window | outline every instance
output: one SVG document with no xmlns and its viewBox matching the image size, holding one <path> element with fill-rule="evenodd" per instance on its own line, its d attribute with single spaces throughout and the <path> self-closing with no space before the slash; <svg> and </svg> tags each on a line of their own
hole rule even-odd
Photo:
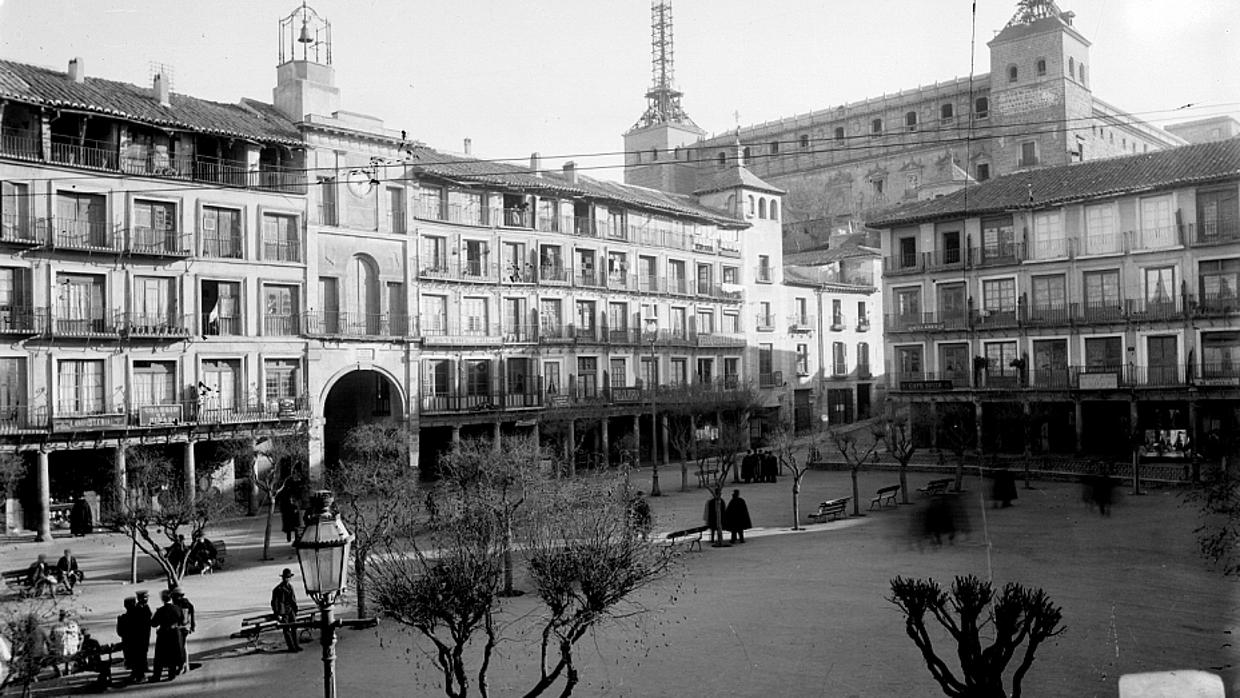
<svg viewBox="0 0 1240 698">
<path fill-rule="evenodd" d="M 337 196 L 337 179 L 333 177 L 318 177 L 320 200 L 318 207 L 318 222 L 325 225 L 334 226 L 339 224 L 338 214 L 339 210 Z"/>
<path fill-rule="evenodd" d="M 920 288 L 895 289 L 894 306 L 898 324 L 903 325 L 916 324 L 921 322 Z"/>
<path fill-rule="evenodd" d="M 726 165 L 727 157 L 726 152 L 720 152 L 717 157 L 717 161 L 718 165 L 722 167 Z"/>
<path fill-rule="evenodd" d="M 1203 308 L 1220 310 L 1234 305 L 1240 291 L 1240 258 L 1205 261 L 1199 262 L 1198 271 L 1201 298 L 1200 303 Z"/>
<path fill-rule="evenodd" d="M 624 302 L 610 302 L 608 305 L 608 327 L 611 332 L 623 335 L 627 335 L 628 323 L 628 304 Z"/>
<path fill-rule="evenodd" d="M 713 288 L 713 269 L 711 264 L 698 264 L 696 268 L 697 270 L 697 289 L 698 293 L 709 293 Z"/>
<path fill-rule="evenodd" d="M 809 352 L 807 344 L 796 344 L 796 369 L 798 376 L 806 376 L 810 374 L 809 365 Z"/>
<path fill-rule="evenodd" d="M 938 321 L 949 327 L 956 327 L 963 326 L 968 308 L 967 301 L 967 290 L 964 282 L 937 285 Z"/>
<path fill-rule="evenodd" d="M 751 151 L 749 146 L 745 146 L 742 150 L 742 164 L 751 164 Z"/>
<path fill-rule="evenodd" d="M 464 395 L 478 397 L 488 397 L 491 393 L 491 361 L 487 359 L 472 359 L 464 361 Z"/>
<path fill-rule="evenodd" d="M 1057 311 L 1061 313 L 1067 308 L 1066 291 L 1066 277 L 1062 274 L 1031 277 L 1032 300 L 1031 305 L 1031 315 L 1035 318 L 1045 318 L 1052 313 Z"/>
<path fill-rule="evenodd" d="M 1100 369 L 1119 370 L 1123 364 L 1123 342 L 1121 337 L 1085 338 L 1085 360 L 1087 370 L 1096 370 Z"/>
<path fill-rule="evenodd" d="M 1103 205 L 1089 206 L 1085 208 L 1086 229 L 1085 248 L 1086 254 L 1099 254 L 1121 252 L 1121 238 L 1116 229 L 1114 207 L 1108 204 Z"/>
<path fill-rule="evenodd" d="M 761 197 L 759 200 L 758 216 L 761 220 L 767 218 L 767 201 L 765 197 Z"/>
<path fill-rule="evenodd" d="M 131 249 L 138 252 L 157 253 L 166 253 L 179 252 L 182 248 L 177 231 L 176 204 L 168 202 L 149 201 L 139 199 L 134 201 L 133 226 L 129 243 Z"/>
<path fill-rule="evenodd" d="M 896 370 L 899 377 L 917 379 L 923 370 L 923 348 L 919 345 L 914 346 L 899 346 L 895 347 Z"/>
<path fill-rule="evenodd" d="M 106 197 L 96 194 L 83 194 L 61 191 L 56 194 L 55 246 L 111 249 L 113 240 L 107 219 Z"/>
<path fill-rule="evenodd" d="M 598 361 L 596 357 L 578 357 L 577 388 L 580 396 L 587 397 L 591 397 L 596 395 L 598 385 L 597 381 Z"/>
<path fill-rule="evenodd" d="M 1030 369 L 1032 384 L 1044 387 L 1051 387 L 1064 388 L 1068 386 L 1067 373 L 1068 359 L 1067 340 L 1033 340 L 1032 345 L 1032 353 Z"/>
<path fill-rule="evenodd" d="M 297 217 L 271 213 L 263 213 L 263 259 L 281 262 L 301 262 L 301 248 L 300 239 L 297 233 Z"/>
<path fill-rule="evenodd" d="M 910 111 L 905 114 L 905 121 L 906 129 L 911 132 L 916 131 L 917 121 L 917 113 L 914 111 Z"/>
<path fill-rule="evenodd" d="M 559 201 L 555 199 L 541 197 L 537 199 L 536 216 L 536 228 L 541 231 L 555 232 L 560 231 Z"/>
<path fill-rule="evenodd" d="M 951 123 L 954 119 L 954 106 L 950 103 L 941 104 L 940 111 L 940 118 L 942 122 Z"/>
<path fill-rule="evenodd" d="M 845 321 L 842 310 L 842 299 L 832 299 L 832 328 L 834 329 L 843 327 Z M 803 305 L 799 309 L 804 312 Z"/>
<path fill-rule="evenodd" d="M 452 365 L 451 359 L 428 359 L 423 361 L 424 379 L 424 389 L 427 395 L 436 396 L 447 396 L 451 393 Z"/>
<path fill-rule="evenodd" d="M 462 276 L 476 278 L 488 275 L 488 259 L 489 247 L 486 241 L 470 240 L 463 241 L 464 263 L 462 271 Z"/>
<path fill-rule="evenodd" d="M 1014 376 L 1018 370 L 1010 364 L 1019 358 L 1017 351 L 1017 341 L 1002 341 L 1000 342 L 984 342 L 984 356 L 987 362 L 987 375 L 989 380 L 1002 376 Z"/>
<path fill-rule="evenodd" d="M 984 182 L 990 178 L 990 163 L 986 162 L 980 162 L 973 168 L 977 175 L 975 179 L 980 182 Z"/>
<path fill-rule="evenodd" d="M 1033 259 L 1049 259 L 1069 256 L 1068 242 L 1064 235 L 1062 219 L 1060 211 L 1044 211 L 1034 213 L 1034 232 Z"/>
<path fill-rule="evenodd" d="M 449 190 L 447 200 L 447 207 L 448 221 L 471 225 L 487 225 L 487 211 L 484 205 L 484 194 L 479 192 L 455 190 Z M 524 200 L 519 196 L 514 204 L 515 208 L 514 222 L 521 225 L 528 217 L 528 205 L 523 209 Z M 506 199 L 504 205 L 506 209 L 510 202 Z"/>
<path fill-rule="evenodd" d="M 1078 66 L 1079 79 L 1081 83 L 1086 83 L 1086 67 L 1083 61 Z"/>
<path fill-rule="evenodd" d="M 1069 57 L 1068 64 L 1068 76 L 1074 80 L 1076 76 L 1076 72 L 1075 61 L 1074 57 Z"/>
<path fill-rule="evenodd" d="M 176 280 L 171 278 L 134 276 L 131 296 L 133 308 L 129 323 L 130 330 L 164 333 L 173 329 L 183 329 L 179 313 Z"/>
<path fill-rule="evenodd" d="M 417 202 L 418 208 L 418 216 L 424 218 L 435 220 L 441 220 L 445 219 L 444 210 L 444 192 L 441 187 L 423 186 L 419 189 Z"/>
<path fill-rule="evenodd" d="M 837 141 L 843 141 L 845 138 L 845 131 L 844 127 L 835 127 L 834 132 L 834 139 Z"/>
<path fill-rule="evenodd" d="M 402 234 L 406 232 L 406 219 L 405 190 L 401 187 L 387 187 L 385 193 L 387 220 L 387 230 L 393 233 Z"/>
<path fill-rule="evenodd" d="M 1016 308 L 1016 280 L 1008 279 L 983 280 L 982 285 L 984 314 L 988 313 L 992 316 L 999 314 L 1006 315 L 1010 314 L 1014 315 Z"/>
<path fill-rule="evenodd" d="M 771 199 L 769 207 L 769 218 L 773 220 L 779 220 L 779 202 L 775 199 Z"/>
<path fill-rule="evenodd" d="M 946 265 L 954 265 L 959 264 L 963 261 L 962 248 L 962 224 L 958 222 L 936 224 L 935 231 L 940 244 L 941 264 Z"/>
<path fill-rule="evenodd" d="M 653 162 L 659 160 L 659 153 L 657 148 L 652 148 L 650 152 L 651 160 Z M 640 162 L 640 153 L 638 153 L 639 159 Z"/>
<path fill-rule="evenodd" d="M 135 361 L 133 365 L 133 389 L 131 399 L 132 406 L 145 406 L 176 404 L 176 366 L 174 362 L 152 361 Z"/>
<path fill-rule="evenodd" d="M 58 364 L 58 412 L 67 416 L 99 414 L 104 412 L 104 360 L 61 360 Z"/>
<path fill-rule="evenodd" d="M 293 286 L 263 285 L 264 301 L 264 335 L 296 335 L 298 330 L 297 322 L 298 318 L 297 289 Z"/>
<path fill-rule="evenodd" d="M 729 266 L 723 266 L 721 270 L 722 272 L 722 282 L 726 284 L 739 284 L 739 272 L 738 268 Z"/>
<path fill-rule="evenodd" d="M 447 249 L 447 238 L 436 236 L 426 236 L 421 239 L 421 274 L 444 274 L 448 272 Z"/>
<path fill-rule="evenodd" d="M 1145 268 L 1144 272 L 1145 280 L 1145 298 L 1147 311 L 1156 310 L 1169 310 L 1174 306 L 1177 293 L 1177 289 L 1175 281 L 1175 268 L 1170 266 Z"/>
<path fill-rule="evenodd" d="M 672 336 L 676 338 L 683 338 L 687 337 L 687 309 L 682 307 L 672 307 L 670 313 Z"/>
<path fill-rule="evenodd" d="M 860 331 L 864 327 L 868 327 L 869 321 L 869 317 L 867 305 L 865 301 L 859 301 L 857 304 L 857 313 L 859 329 Z"/>
<path fill-rule="evenodd" d="M 685 262 L 682 260 L 669 260 L 668 265 L 668 277 L 669 291 L 675 293 L 684 293 L 687 291 Z"/>
<path fill-rule="evenodd" d="M 242 334 L 240 291 L 240 282 L 208 281 L 204 280 L 201 285 L 202 334 L 209 336 L 226 336 Z"/>
<path fill-rule="evenodd" d="M 556 361 L 545 361 L 543 364 L 543 378 L 546 388 L 548 394 L 555 394 L 559 392 L 561 384 L 561 370 L 560 363 Z"/>
<path fill-rule="evenodd" d="M 983 260 L 1006 259 L 1014 259 L 1016 255 L 1013 221 L 1011 215 L 1002 217 L 988 218 L 982 220 Z"/>
<path fill-rule="evenodd" d="M 770 257 L 767 255 L 759 255 L 758 261 L 759 260 L 757 272 L 758 276 L 757 280 L 760 282 L 771 283 L 772 279 L 770 261 Z"/>
<path fill-rule="evenodd" d="M 696 317 L 697 324 L 696 331 L 700 334 L 705 334 L 707 335 L 714 334 L 715 329 L 714 324 L 714 312 L 710 310 L 706 310 L 698 309 Z"/>
<path fill-rule="evenodd" d="M 23 330 L 33 329 L 33 318 L 30 297 L 31 289 L 30 270 L 22 268 L 0 268 L 0 331 Z"/>
<path fill-rule="evenodd" d="M 1036 60 L 1035 66 L 1036 74 L 1039 76 L 1045 76 L 1047 72 L 1047 63 L 1044 58 L 1040 58 Z"/>
<path fill-rule="evenodd" d="M 448 333 L 447 304 L 447 296 L 423 294 L 421 298 L 421 313 L 422 333 L 429 335 L 443 335 Z"/>
<path fill-rule="evenodd" d="M 757 321 L 759 329 L 772 329 L 774 325 L 773 318 L 771 312 L 771 302 L 764 301 L 759 303 L 759 311 Z"/>
<path fill-rule="evenodd" d="M 882 119 L 880 118 L 876 118 L 871 121 L 871 135 L 878 135 L 882 133 L 883 128 Z"/>
<path fill-rule="evenodd" d="M 463 334 L 479 336 L 487 336 L 489 331 L 488 304 L 488 299 L 484 297 L 463 297 L 461 303 L 461 329 Z"/>
<path fill-rule="evenodd" d="M 596 324 L 596 303 L 593 301 L 576 301 L 576 321 L 578 330 L 592 333 Z"/>
<path fill-rule="evenodd" d="M 750 195 L 747 198 L 748 207 L 747 205 L 747 215 L 751 217 L 755 215 L 756 211 L 755 200 L 754 196 Z"/>
<path fill-rule="evenodd" d="M 974 108 L 975 114 L 978 119 L 984 119 L 988 118 L 989 106 L 989 101 L 987 97 L 980 97 L 975 100 L 975 104 Z"/>
<path fill-rule="evenodd" d="M 900 268 L 913 268 L 917 266 L 917 238 L 914 236 L 897 237 L 898 263 Z"/>
<path fill-rule="evenodd" d="M 1106 271 L 1084 272 L 1084 300 L 1087 314 L 1104 312 L 1113 313 L 1119 311 L 1121 303 L 1119 292 L 1119 270 L 1104 270 Z"/>
<path fill-rule="evenodd" d="M 233 410 L 239 407 L 238 396 L 242 394 L 240 389 L 241 381 L 241 363 L 239 359 L 223 359 L 221 360 L 204 360 L 201 365 L 202 377 L 198 389 L 198 400 L 200 409 L 207 411 L 207 420 L 216 421 L 227 415 L 219 412 Z"/>
<path fill-rule="evenodd" d="M 659 365 L 657 357 L 644 356 L 640 360 L 641 379 L 643 386 L 651 387 L 660 385 L 659 376 Z"/>
<path fill-rule="evenodd" d="M 758 345 L 758 369 L 760 376 L 760 383 L 770 386 L 773 382 L 772 370 L 773 372 L 773 344 L 767 343 L 762 343 Z"/>
<path fill-rule="evenodd" d="M 13 240 L 26 240 L 31 239 L 31 221 L 29 188 L 27 184 L 5 181 L 0 183 L 0 239 Z"/>
<path fill-rule="evenodd" d="M 778 140 L 774 140 L 769 143 L 769 154 L 778 154 L 780 144 Z"/>
<path fill-rule="evenodd" d="M 207 257 L 221 257 L 227 259 L 240 259 L 245 256 L 243 251 L 245 248 L 241 241 L 241 212 L 235 209 L 210 206 L 202 206 L 202 256 Z"/>
<path fill-rule="evenodd" d="M 939 378 L 952 381 L 954 387 L 968 387 L 971 373 L 971 359 L 970 345 L 965 343 L 946 343 L 938 345 L 938 362 Z"/>
<path fill-rule="evenodd" d="M 833 375 L 838 376 L 843 376 L 847 374 L 846 346 L 844 342 L 833 342 L 832 348 L 833 366 Z"/>
<path fill-rule="evenodd" d="M 1230 331 L 1228 332 L 1203 332 L 1201 336 L 1202 354 L 1201 375 L 1206 378 L 1234 378 L 1240 371 L 1240 332 Z"/>
<path fill-rule="evenodd" d="M 807 298 L 798 297 L 794 299 L 795 311 L 793 321 L 799 325 L 809 325 L 808 306 Z M 837 299 L 835 302 L 838 303 Z"/>
<path fill-rule="evenodd" d="M 66 334 L 84 334 L 104 332 L 108 330 L 108 321 L 104 313 L 105 286 L 103 276 L 59 273 L 56 278 L 57 284 L 55 306 L 55 332 Z"/>
<path fill-rule="evenodd" d="M 1008 81 L 1011 83 L 1017 82 L 1018 78 L 1018 68 L 1013 65 L 1008 67 L 1007 71 L 1008 77 Z"/>
<path fill-rule="evenodd" d="M 875 177 L 870 180 L 871 187 L 873 192 L 876 196 L 882 196 L 885 189 L 885 178 L 879 177 Z"/>
<path fill-rule="evenodd" d="M 859 342 L 857 345 L 857 354 L 858 374 L 862 377 L 867 377 L 870 373 L 870 369 L 869 346 L 868 342 Z"/>
<path fill-rule="evenodd" d="M 808 148 L 809 146 L 810 140 L 808 135 L 801 135 L 799 138 L 799 144 L 802 149 Z"/>
<path fill-rule="evenodd" d="M 264 363 L 264 378 L 265 398 L 269 401 L 295 398 L 301 395 L 299 370 L 300 362 L 294 359 L 266 359 Z"/>
<path fill-rule="evenodd" d="M 1178 243 L 1171 195 L 1145 198 L 1140 199 L 1140 247 L 1146 249 L 1169 247 Z"/>
<path fill-rule="evenodd" d="M 1021 142 L 1021 155 L 1018 165 L 1022 167 L 1034 166 L 1038 164 L 1037 142 L 1031 141 Z"/>
<path fill-rule="evenodd" d="M 735 313 L 723 313 L 721 317 L 722 323 L 722 332 L 731 335 L 740 335 L 740 321 L 739 314 Z"/>
<path fill-rule="evenodd" d="M 625 387 L 627 384 L 627 362 L 625 358 L 610 358 L 610 369 L 608 379 L 610 387 Z"/>
</svg>

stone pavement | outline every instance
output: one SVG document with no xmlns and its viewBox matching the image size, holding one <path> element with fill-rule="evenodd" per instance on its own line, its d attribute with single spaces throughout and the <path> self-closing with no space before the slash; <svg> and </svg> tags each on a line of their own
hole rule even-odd
<svg viewBox="0 0 1240 698">
<path fill-rule="evenodd" d="M 960 500 L 970 511 L 972 532 L 952 545 L 918 545 L 909 535 L 916 506 L 899 507 L 791 532 L 791 480 L 740 486 L 757 526 L 744 545 L 687 553 L 680 573 L 639 599 L 652 613 L 604 628 L 580 646 L 581 696 L 932 696 L 940 694 L 904 629 L 900 614 L 885 599 L 892 576 L 931 576 L 946 584 L 957 574 L 971 573 L 1043 587 L 1064 610 L 1066 633 L 1043 646 L 1024 685 L 1026 696 L 1115 696 L 1119 674 L 1179 668 L 1202 668 L 1221 674 L 1233 695 L 1240 695 L 1233 638 L 1240 624 L 1237 584 L 1204 567 L 1191 539 L 1196 516 L 1168 489 L 1122 500 L 1107 519 L 1081 505 L 1075 484 L 1035 482 L 1010 509 L 989 509 L 978 494 L 987 488 L 973 476 Z M 276 695 L 317 695 L 320 691 L 321 664 L 316 646 L 296 656 L 278 652 L 278 633 L 266 638 L 257 653 L 228 638 L 242 616 L 264 611 L 281 568 L 297 563 L 278 532 L 278 561 L 258 562 L 263 518 L 231 520 L 211 534 L 229 543 L 230 568 L 213 576 L 187 578 L 183 586 L 198 608 L 199 629 L 189 643 L 196 669 L 172 683 L 124 689 L 140 695 L 221 695 L 265 689 Z M 386 622 L 377 630 L 343 631 L 338 649 L 340 695 L 440 696 L 430 664 L 400 627 Z M 6 541 L 0 550 L 0 570 L 27 565 L 40 550 L 54 558 L 67 543 L 81 559 L 89 579 L 75 599 L 85 625 L 109 642 L 121 598 L 127 594 L 128 542 L 115 534 L 97 534 L 85 539 L 58 539 L 49 545 Z M 651 499 L 656 531 L 672 530 L 700 523 L 706 491 L 679 492 L 679 468 L 661 469 L 664 497 Z M 514 695 L 529 683 L 527 643 L 505 643 L 492 671 L 492 696 Z M 852 495 L 847 472 L 811 472 L 806 478 L 801 501 L 802 517 L 824 499 Z M 863 472 L 860 477 L 863 512 L 875 488 L 897 482 L 895 472 Z M 537 606 L 529 596 L 509 601 L 505 618 L 519 618 Z M 41 696 L 65 691 L 65 684 L 37 684 Z M 913 488 L 937 475 L 910 473 Z M 139 587 L 158 590 L 163 583 L 153 578 Z M 647 471 L 633 475 L 645 485 Z"/>
</svg>

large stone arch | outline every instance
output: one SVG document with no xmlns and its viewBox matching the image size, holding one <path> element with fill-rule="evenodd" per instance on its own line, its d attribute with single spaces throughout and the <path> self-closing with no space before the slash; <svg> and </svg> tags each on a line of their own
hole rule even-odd
<svg viewBox="0 0 1240 698">
<path fill-rule="evenodd" d="M 318 413 L 323 415 L 323 466 L 330 467 L 338 460 L 340 446 L 349 430 L 358 425 L 372 423 L 402 423 L 408 414 L 407 396 L 399 379 L 388 371 L 378 366 L 355 367 L 338 371 L 327 382 L 319 398 Z"/>
</svg>

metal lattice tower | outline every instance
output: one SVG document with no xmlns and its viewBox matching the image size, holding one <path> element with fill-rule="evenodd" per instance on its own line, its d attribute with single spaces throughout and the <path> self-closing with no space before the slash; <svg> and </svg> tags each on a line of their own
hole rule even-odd
<svg viewBox="0 0 1240 698">
<path fill-rule="evenodd" d="M 681 92 L 674 88 L 674 62 L 673 29 L 671 0 L 652 0 L 651 7 L 652 38 L 651 43 L 652 65 L 652 85 L 646 94 L 648 105 L 645 112 L 633 128 L 639 128 L 668 123 L 686 124 L 697 127 L 680 106 Z"/>
<path fill-rule="evenodd" d="M 1053 0 L 1019 0 L 1017 4 L 1017 11 L 1006 26 L 1029 25 L 1039 20 L 1054 17 L 1059 17 L 1064 14 Z"/>
</svg>

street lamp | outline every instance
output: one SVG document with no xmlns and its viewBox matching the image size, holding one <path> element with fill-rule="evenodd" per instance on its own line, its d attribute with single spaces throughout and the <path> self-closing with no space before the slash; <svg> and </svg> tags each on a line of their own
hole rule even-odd
<svg viewBox="0 0 1240 698">
<path fill-rule="evenodd" d="M 657 366 L 656 347 L 658 327 L 658 318 L 645 318 L 645 325 L 650 334 L 651 358 L 649 376 L 652 426 L 651 431 L 652 453 L 652 482 L 650 496 L 661 496 L 659 479 L 657 411 L 656 400 L 657 378 Z"/>
<path fill-rule="evenodd" d="M 347 530 L 337 514 L 332 511 L 333 497 L 330 491 L 323 490 L 315 493 L 312 504 L 317 510 L 314 520 L 307 525 L 294 544 L 298 557 L 306 592 L 315 601 L 320 611 L 320 622 L 325 698 L 336 698 L 335 669 L 336 630 L 342 623 L 334 618 L 333 607 L 340 594 L 346 588 L 350 545 L 354 538 Z"/>
</svg>

